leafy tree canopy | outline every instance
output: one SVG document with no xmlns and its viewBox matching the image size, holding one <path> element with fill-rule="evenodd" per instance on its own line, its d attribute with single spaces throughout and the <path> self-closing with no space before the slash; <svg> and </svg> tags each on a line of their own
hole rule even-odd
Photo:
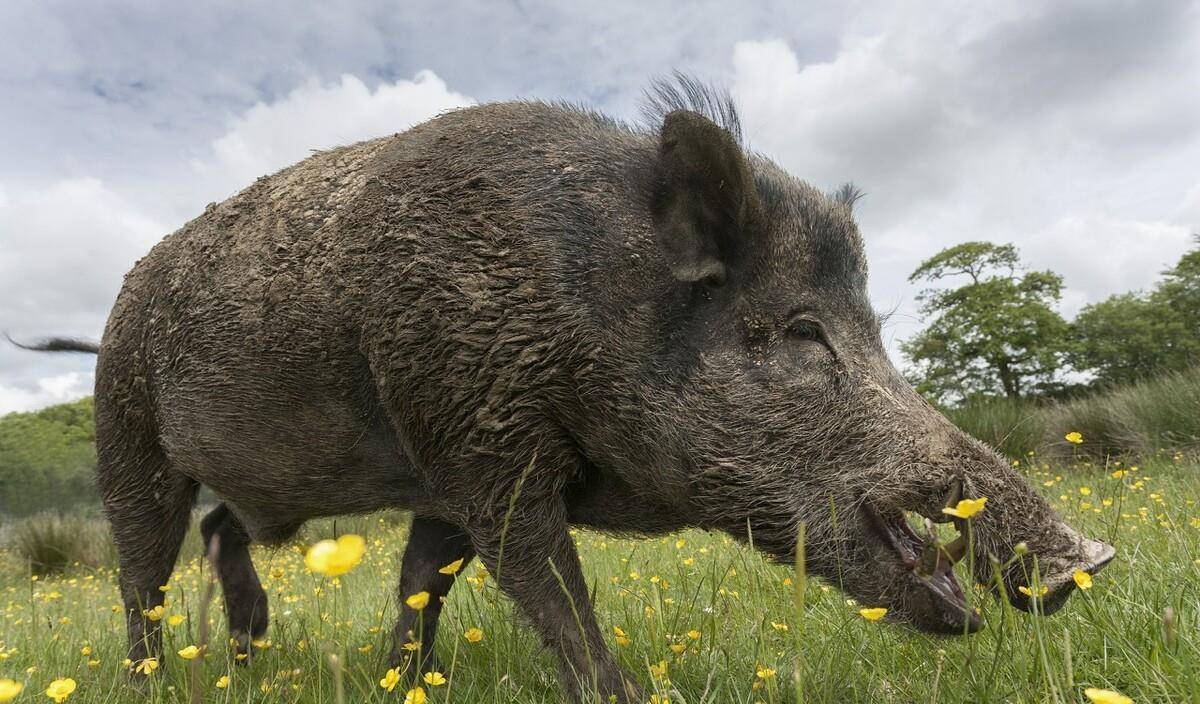
<svg viewBox="0 0 1200 704">
<path fill-rule="evenodd" d="M 1114 296 L 1083 308 L 1072 325 L 1074 341 L 1069 358 L 1074 369 L 1094 372 L 1098 386 L 1127 384 L 1169 371 L 1185 369 L 1200 358 L 1200 339 L 1189 329 L 1185 318 L 1170 305 L 1165 305 L 1158 296 L 1133 292 Z"/>
<path fill-rule="evenodd" d="M 1152 296 L 1155 301 L 1172 309 L 1194 337 L 1200 339 L 1200 234 L 1194 236 L 1197 246 L 1183 256 L 1175 266 L 1165 272 L 1162 281 Z"/>
<path fill-rule="evenodd" d="M 943 403 L 977 395 L 1003 395 L 1015 399 L 1052 386 L 1068 345 L 1068 325 L 1054 309 L 1061 296 L 1062 277 L 1050 271 L 1022 272 L 1016 247 L 982 242 L 968 242 L 943 250 L 921 264 L 910 277 L 910 281 L 944 282 L 967 279 L 956 287 L 924 289 L 918 296 L 923 317 L 930 322 L 927 328 L 900 346 L 905 356 L 913 365 L 918 389 Z"/>
</svg>

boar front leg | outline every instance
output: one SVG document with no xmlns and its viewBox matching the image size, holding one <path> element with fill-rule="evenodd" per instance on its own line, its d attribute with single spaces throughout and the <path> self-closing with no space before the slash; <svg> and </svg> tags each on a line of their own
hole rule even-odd
<svg viewBox="0 0 1200 704">
<path fill-rule="evenodd" d="M 596 622 L 574 543 L 569 534 L 565 507 L 560 497 L 525 500 L 523 496 L 512 508 L 507 524 L 493 523 L 472 527 L 472 539 L 481 558 L 504 592 L 508 594 L 536 629 L 546 647 L 557 655 L 561 680 L 575 701 L 590 701 L 592 693 L 599 694 L 599 701 L 642 702 L 646 700 L 637 684 L 622 672 L 604 642 Z"/>
</svg>

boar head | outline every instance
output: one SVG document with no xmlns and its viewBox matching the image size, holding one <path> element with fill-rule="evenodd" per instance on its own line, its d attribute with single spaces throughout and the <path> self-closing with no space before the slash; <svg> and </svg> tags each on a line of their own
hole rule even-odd
<svg viewBox="0 0 1200 704">
<path fill-rule="evenodd" d="M 1064 523 L 1042 497 L 995 452 L 956 428 L 912 389 L 890 361 L 881 338 L 881 319 L 868 301 L 865 253 L 847 198 L 827 197 L 760 156 L 746 154 L 733 133 L 694 111 L 675 110 L 663 118 L 649 206 L 658 244 L 676 286 L 663 368 L 672 370 L 669 401 L 659 399 L 677 440 L 680 470 L 697 523 L 744 538 L 782 562 L 795 558 L 799 523 L 805 523 L 807 570 L 834 583 L 866 605 L 888 607 L 890 617 L 932 632 L 969 632 L 979 623 L 951 569 L 955 560 L 969 559 L 975 581 L 1004 589 L 1018 607 L 1055 611 L 1074 587 L 1073 571 L 1096 572 L 1114 556 L 1112 547 L 1083 537 Z M 936 522 L 954 521 L 964 533 L 962 539 L 940 546 L 929 530 L 910 528 L 905 512 Z M 963 498 L 987 497 L 986 509 L 965 522 L 941 511 Z M 1038 583 L 1047 591 L 1033 601 L 1018 588 Z"/>
</svg>

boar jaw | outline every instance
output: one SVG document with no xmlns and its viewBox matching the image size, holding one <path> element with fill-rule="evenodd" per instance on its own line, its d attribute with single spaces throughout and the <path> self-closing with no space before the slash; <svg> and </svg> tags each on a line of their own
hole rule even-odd
<svg viewBox="0 0 1200 704">
<path fill-rule="evenodd" d="M 932 632 L 961 634 L 974 632 L 980 628 L 979 614 L 969 605 L 953 571 L 953 564 L 965 554 L 961 539 L 944 546 L 939 544 L 932 530 L 923 538 L 913 531 L 902 512 L 897 510 L 883 512 L 865 502 L 863 508 L 867 524 L 884 549 L 875 551 L 881 560 L 901 563 L 892 569 L 895 580 L 905 583 L 900 590 L 892 590 L 897 602 L 891 608 L 919 628 Z"/>
</svg>

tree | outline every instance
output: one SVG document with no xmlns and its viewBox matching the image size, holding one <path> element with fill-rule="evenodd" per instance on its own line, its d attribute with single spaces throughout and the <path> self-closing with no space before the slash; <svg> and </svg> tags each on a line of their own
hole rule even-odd
<svg viewBox="0 0 1200 704">
<path fill-rule="evenodd" d="M 1163 273 L 1163 280 L 1152 295 L 1155 300 L 1171 308 L 1190 332 L 1193 339 L 1200 339 L 1200 233 L 1193 237 L 1197 246 L 1185 254 L 1175 266 Z M 1193 358 L 1192 363 L 1200 363 L 1200 359 Z"/>
<path fill-rule="evenodd" d="M 923 320 L 928 322 L 927 328 L 901 345 L 902 352 L 914 366 L 911 371 L 919 391 L 944 402 L 982 395 L 1003 395 L 1014 399 L 1051 388 L 1068 346 L 1068 326 L 1054 308 L 1061 296 L 1062 278 L 1051 271 L 1020 272 L 1020 259 L 1016 247 L 985 242 L 968 242 L 945 249 L 921 264 L 909 278 L 910 283 L 922 280 L 933 283 L 966 276 L 967 282 L 955 288 L 927 288 L 917 296 Z"/>
<path fill-rule="evenodd" d="M 1080 371 L 1090 371 L 1096 375 L 1095 385 L 1104 386 L 1129 383 L 1168 371 L 1186 368 L 1200 352 L 1200 344 L 1176 311 L 1153 296 L 1133 292 L 1112 296 L 1098 303 L 1085 306 L 1072 324 L 1074 344 L 1068 356 L 1073 367 Z"/>
</svg>

